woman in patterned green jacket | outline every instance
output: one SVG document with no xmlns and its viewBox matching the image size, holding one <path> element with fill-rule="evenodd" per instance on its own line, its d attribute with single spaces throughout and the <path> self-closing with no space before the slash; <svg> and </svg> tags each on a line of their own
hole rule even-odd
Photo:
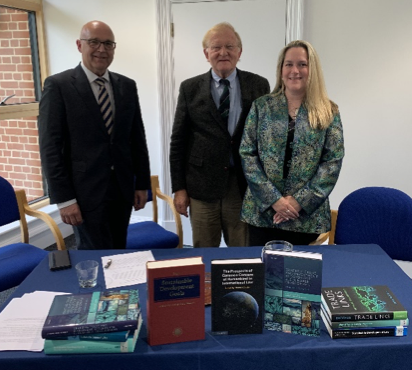
<svg viewBox="0 0 412 370">
<path fill-rule="evenodd" d="M 330 230 L 330 209 L 328 197 L 335 185 L 340 172 L 344 153 L 343 131 L 338 106 L 328 98 L 319 59 L 315 50 L 308 42 L 299 40 L 288 44 L 280 53 L 277 68 L 277 81 L 273 92 L 258 99 L 254 102 L 247 118 L 240 148 L 243 169 L 248 183 L 248 188 L 244 198 L 241 219 L 249 225 L 249 245 L 262 245 L 271 240 L 285 240 L 297 245 L 305 245 L 315 240 L 319 234 Z"/>
</svg>

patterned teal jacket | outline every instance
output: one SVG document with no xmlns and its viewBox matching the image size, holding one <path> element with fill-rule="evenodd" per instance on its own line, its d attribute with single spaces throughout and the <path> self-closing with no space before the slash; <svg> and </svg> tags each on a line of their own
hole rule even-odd
<svg viewBox="0 0 412 370">
<path fill-rule="evenodd" d="M 308 119 L 308 113 L 305 107 L 301 106 L 296 119 L 291 165 L 288 177 L 283 180 L 283 170 L 288 130 L 288 108 L 285 96 L 269 94 L 257 99 L 253 104 L 247 118 L 240 148 L 240 154 L 244 173 L 248 183 L 248 187 L 244 198 L 241 219 L 249 224 L 259 227 L 276 228 L 297 232 L 314 233 L 322 233 L 330 230 L 330 209 L 328 197 L 336 184 L 341 168 L 344 152 L 343 130 L 339 113 L 335 115 L 333 121 L 327 129 L 321 130 L 311 128 Z M 299 218 L 275 225 L 272 220 L 275 212 L 271 206 L 283 196 L 292 195 L 302 207 Z"/>
</svg>

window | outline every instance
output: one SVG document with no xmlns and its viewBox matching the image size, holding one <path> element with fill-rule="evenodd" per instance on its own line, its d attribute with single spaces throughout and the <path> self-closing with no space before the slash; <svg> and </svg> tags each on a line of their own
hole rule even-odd
<svg viewBox="0 0 412 370">
<path fill-rule="evenodd" d="M 0 0 L 0 101 L 4 102 L 0 105 L 0 175 L 5 178 L 16 188 L 23 188 L 26 192 L 29 201 L 39 199 L 45 196 L 45 188 L 42 175 L 39 151 L 37 125 L 37 120 L 42 83 L 47 75 L 45 43 L 43 25 L 42 0 Z"/>
</svg>

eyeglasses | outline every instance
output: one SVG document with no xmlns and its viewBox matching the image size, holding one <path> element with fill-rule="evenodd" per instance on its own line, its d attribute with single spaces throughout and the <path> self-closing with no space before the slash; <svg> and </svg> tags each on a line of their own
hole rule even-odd
<svg viewBox="0 0 412 370">
<path fill-rule="evenodd" d="M 98 49 L 102 43 L 105 49 L 106 50 L 112 50 L 116 48 L 116 42 L 108 41 L 100 41 L 96 39 L 81 39 L 79 40 L 86 41 L 90 47 L 94 49 Z"/>
<path fill-rule="evenodd" d="M 213 52 L 220 52 L 221 49 L 224 48 L 228 51 L 230 52 L 235 50 L 235 49 L 239 47 L 237 45 L 233 45 L 229 44 L 230 45 L 220 46 L 221 45 L 209 46 L 209 47 L 212 51 Z"/>
</svg>

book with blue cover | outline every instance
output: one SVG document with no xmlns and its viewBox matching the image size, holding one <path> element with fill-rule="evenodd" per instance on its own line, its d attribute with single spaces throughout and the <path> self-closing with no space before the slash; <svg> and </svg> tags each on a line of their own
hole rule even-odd
<svg viewBox="0 0 412 370">
<path fill-rule="evenodd" d="M 54 354 L 63 354 L 86 353 L 130 353 L 134 351 L 141 328 L 142 324 L 142 314 L 139 312 L 137 323 L 137 329 L 130 331 L 130 332 L 126 340 L 122 342 L 114 341 L 79 340 L 69 340 L 47 339 L 45 340 L 44 349 L 45 354 L 51 355 Z"/>
<path fill-rule="evenodd" d="M 105 333 L 96 333 L 86 334 L 74 336 L 59 337 L 54 339 L 65 340 L 85 340 L 104 341 L 121 342 L 125 342 L 128 338 L 130 334 L 133 335 L 130 330 L 126 331 L 122 331 Z"/>
<path fill-rule="evenodd" d="M 296 251 L 266 250 L 264 254 L 265 270 L 265 307 L 264 326 L 266 329 L 288 333 L 310 336 L 320 336 L 322 269 L 322 255 L 318 253 L 302 252 Z"/>
<path fill-rule="evenodd" d="M 105 333 L 132 330 L 137 329 L 138 319 L 138 314 L 140 313 L 139 294 L 138 290 L 134 289 L 114 289 L 109 291 L 62 295 L 57 295 L 54 299 L 42 329 L 42 337 L 46 339 L 100 333 Z"/>
</svg>

